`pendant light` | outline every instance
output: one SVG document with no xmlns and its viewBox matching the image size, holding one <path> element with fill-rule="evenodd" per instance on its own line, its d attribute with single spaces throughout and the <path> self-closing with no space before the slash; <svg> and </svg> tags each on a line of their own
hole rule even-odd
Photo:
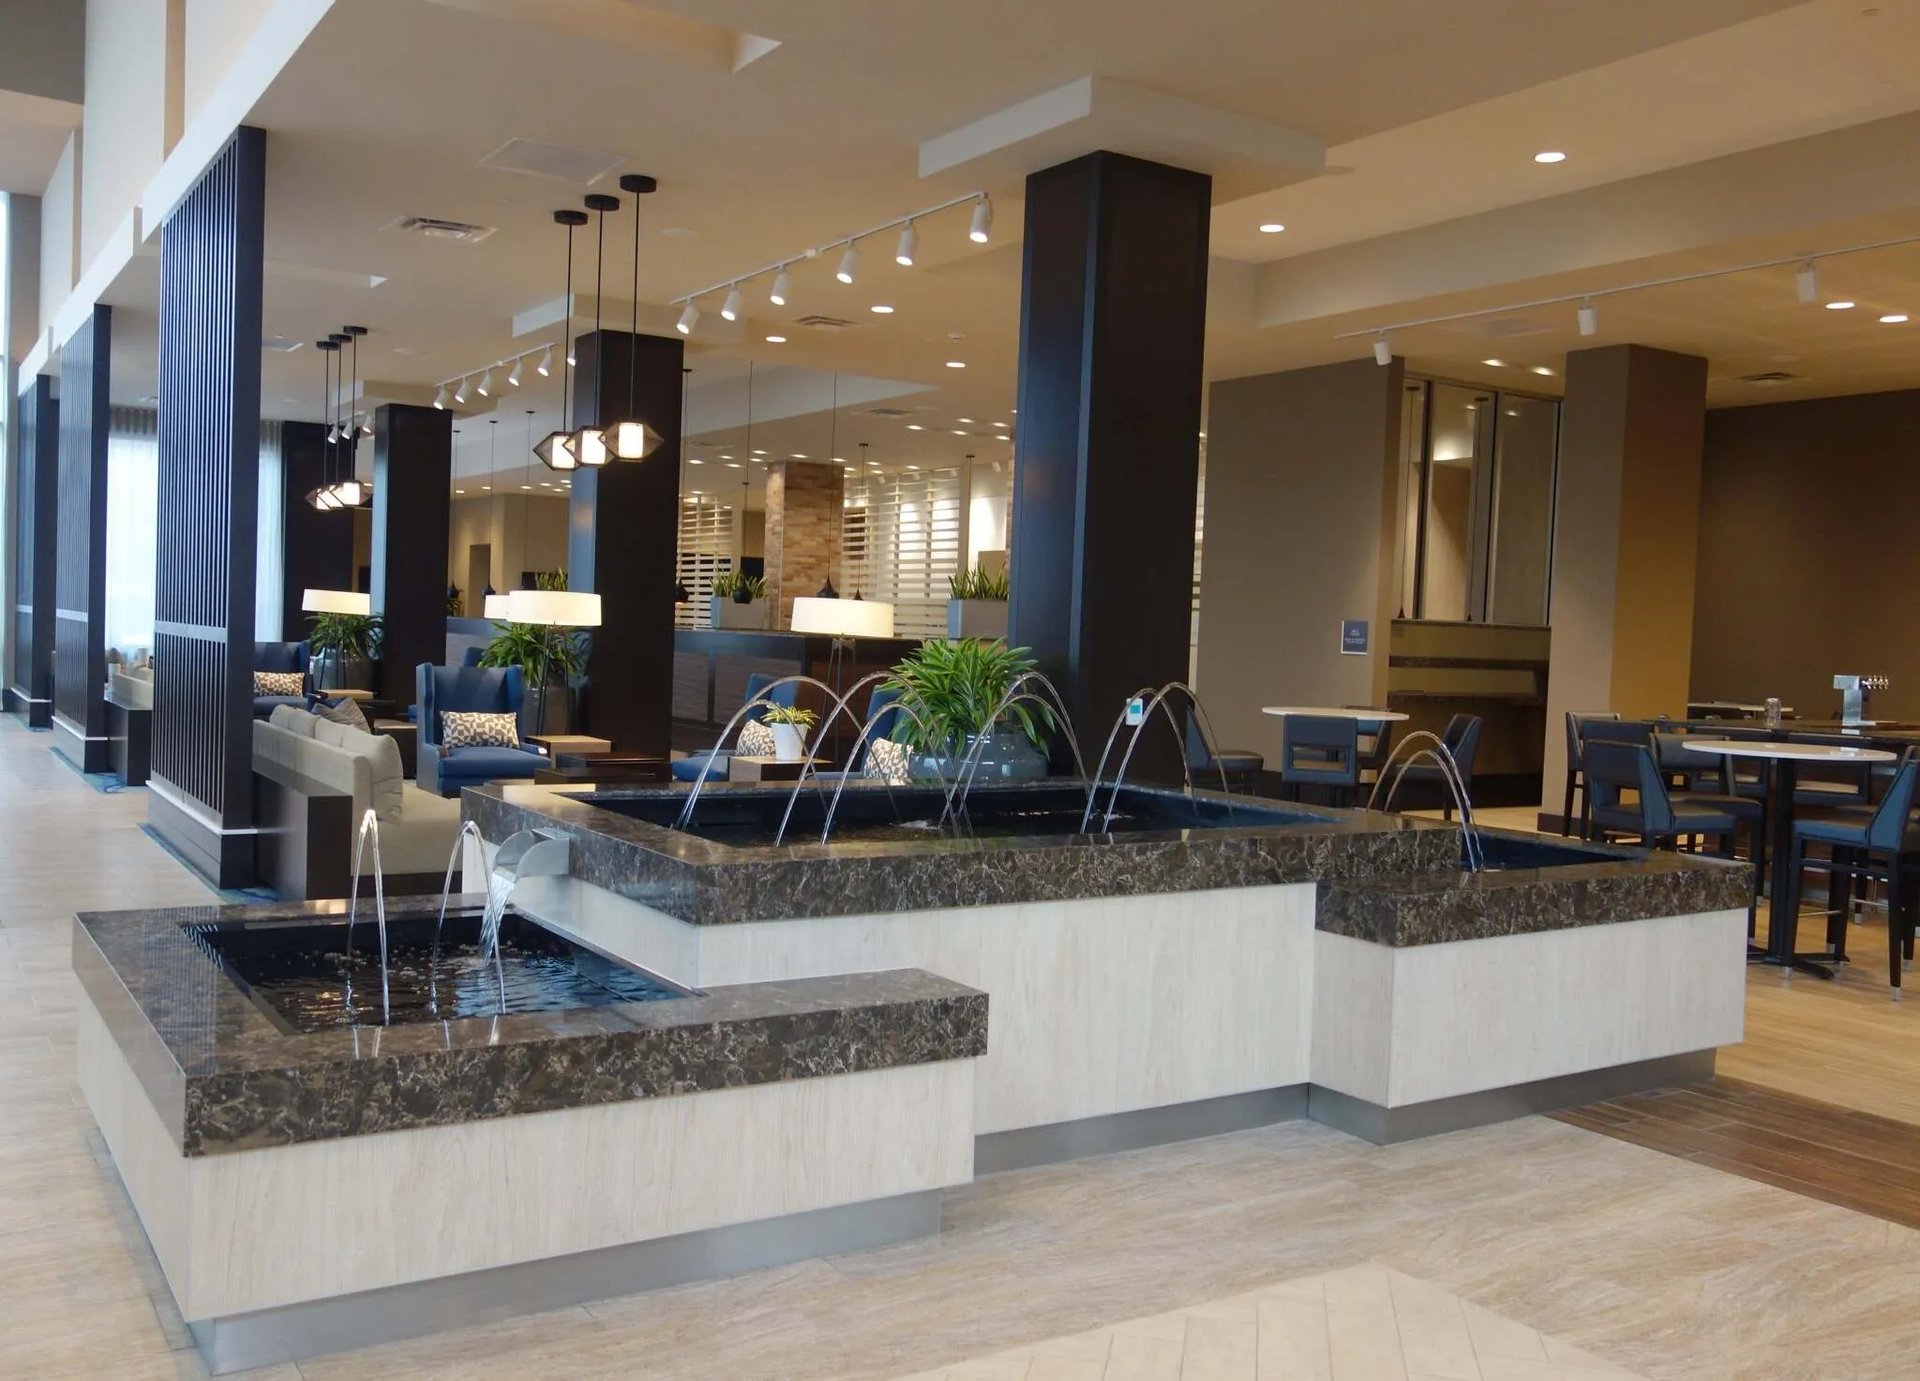
<svg viewBox="0 0 1920 1381">
<path fill-rule="evenodd" d="M 332 511 L 339 506 L 330 486 L 332 444 L 334 431 L 330 424 L 322 452 L 322 471 L 320 484 L 308 492 L 305 500 L 318 511 Z M 315 341 L 315 348 L 322 353 L 323 368 L 322 420 L 331 423 L 333 385 L 333 360 L 339 348 L 336 342 L 329 338 Z"/>
<path fill-rule="evenodd" d="M 342 430 L 342 441 L 345 447 L 343 474 L 333 491 L 341 508 L 356 508 L 362 506 L 368 496 L 368 487 L 362 484 L 357 477 L 357 446 L 361 432 L 358 423 L 359 376 L 357 366 L 358 339 L 368 333 L 368 327 L 349 325 L 344 327 L 342 333 L 350 339 L 352 384 L 349 396 L 354 402 L 355 410 Z M 369 426 L 366 434 L 372 434 Z"/>
<path fill-rule="evenodd" d="M 604 249 L 604 220 L 606 212 L 620 208 L 619 198 L 606 194 L 589 194 L 585 199 L 585 206 L 596 215 L 597 235 L 594 330 L 595 351 L 594 355 L 595 373 L 592 394 L 595 422 L 577 427 L 574 435 L 576 456 L 580 465 L 594 467 L 604 466 L 609 459 L 605 428 L 598 422 L 604 403 L 603 379 L 605 342 L 600 338 Z"/>
<path fill-rule="evenodd" d="M 836 599 L 840 596 L 832 580 L 832 568 L 834 563 L 835 539 L 834 527 L 844 524 L 844 516 L 835 513 L 835 521 L 829 528 L 829 553 L 827 577 L 814 597 L 821 599 Z M 837 459 L 837 422 L 838 418 L 837 395 L 838 371 L 833 374 L 832 391 L 829 457 L 830 462 Z M 842 480 L 844 494 L 844 474 Z"/>
<path fill-rule="evenodd" d="M 606 430 L 607 449 L 621 461 L 640 461 L 651 455 L 664 441 L 663 435 L 639 417 L 637 409 L 638 283 L 641 232 L 640 215 L 641 199 L 657 190 L 657 181 L 651 175 L 627 174 L 620 178 L 620 187 L 634 196 L 634 220 L 631 321 L 629 347 L 629 395 L 623 419 Z M 683 403 L 682 428 L 685 425 Z"/>
<path fill-rule="evenodd" d="M 533 453 L 549 468 L 557 472 L 569 472 L 578 468 L 579 460 L 574 437 L 566 426 L 568 415 L 569 371 L 573 361 L 571 331 L 573 231 L 588 222 L 584 212 L 568 208 L 553 211 L 553 220 L 567 229 L 567 257 L 565 278 L 566 336 L 562 370 L 560 427 L 546 435 L 533 449 Z"/>
<path fill-rule="evenodd" d="M 676 581 L 672 591 L 675 605 L 688 604 L 691 600 L 691 595 L 678 573 L 679 562 L 682 554 L 681 542 L 676 539 Z M 678 449 L 679 456 L 677 497 L 684 495 L 685 483 L 685 447 L 684 442 Z M 691 369 L 683 366 L 682 413 L 682 433 L 684 437 L 684 421 L 689 390 Z M 680 505 L 677 509 L 677 526 L 683 528 L 685 519 L 684 507 Z M 743 466 L 743 474 L 747 473 Z"/>
<path fill-rule="evenodd" d="M 489 479 L 488 490 L 493 495 L 489 507 L 489 520 L 497 513 L 501 519 L 501 545 L 504 550 L 504 500 L 498 482 L 496 463 L 497 418 L 489 418 Z M 482 613 L 484 617 L 497 622 L 505 620 L 507 613 L 505 593 L 491 591 L 491 556 L 488 583 L 489 591 L 483 591 Z M 528 432 L 530 437 L 532 411 L 528 410 Z"/>
</svg>

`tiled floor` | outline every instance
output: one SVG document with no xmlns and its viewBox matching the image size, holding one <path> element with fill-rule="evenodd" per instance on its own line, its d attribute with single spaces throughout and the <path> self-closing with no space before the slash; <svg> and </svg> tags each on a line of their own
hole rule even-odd
<svg viewBox="0 0 1920 1381">
<path fill-rule="evenodd" d="M 1920 1233 L 1544 1118 L 1530 1119 L 1408 1145 L 1377 1149 L 1309 1122 L 990 1178 L 947 1196 L 941 1235 L 918 1243 L 580 1307 L 275 1369 L 274 1381 L 333 1378 L 879 1378 L 948 1368 L 1056 1339 L 1184 1309 L 1201 1318 L 1248 1293 L 1369 1263 L 1401 1273 L 1434 1311 L 1461 1300 L 1463 1318 L 1508 1320 L 1650 1378 L 1913 1378 L 1920 1349 Z M 203 887 L 141 832 L 144 794 L 99 795 L 47 752 L 47 740 L 0 716 L 0 1216 L 0 1377 L 194 1378 L 203 1374 L 115 1178 L 94 1156 L 99 1141 L 74 1087 L 68 917 L 77 909 L 204 900 Z M 1187 1321 L 1182 1334 L 1181 1372 L 1195 1377 L 1229 1332 Z M 1396 1306 L 1394 1330 L 1369 1329 L 1391 1377 L 1390 1345 L 1408 1361 Z M 1474 1352 L 1481 1375 L 1497 1375 L 1507 1358 L 1489 1347 Z M 1326 1295 L 1330 1360 L 1336 1295 Z"/>
<path fill-rule="evenodd" d="M 1367 1265 L 1289 1281 L 1211 1302 L 1046 1341 L 914 1375 L 901 1381 L 1233 1381 L 1630 1381 L 1634 1373 L 1388 1267 Z"/>
</svg>

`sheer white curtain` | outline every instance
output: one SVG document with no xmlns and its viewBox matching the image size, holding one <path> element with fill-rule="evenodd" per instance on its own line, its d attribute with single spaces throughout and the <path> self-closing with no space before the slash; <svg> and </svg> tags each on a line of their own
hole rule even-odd
<svg viewBox="0 0 1920 1381">
<path fill-rule="evenodd" d="M 111 410 L 108 455 L 105 621 L 107 646 L 127 651 L 152 648 L 156 568 L 157 448 L 156 414 L 150 410 L 117 408 Z"/>
<path fill-rule="evenodd" d="M 284 582 L 284 472 L 281 449 L 281 423 L 272 420 L 261 424 L 255 596 L 255 637 L 262 641 L 278 641 L 284 638 L 282 589 Z"/>
</svg>

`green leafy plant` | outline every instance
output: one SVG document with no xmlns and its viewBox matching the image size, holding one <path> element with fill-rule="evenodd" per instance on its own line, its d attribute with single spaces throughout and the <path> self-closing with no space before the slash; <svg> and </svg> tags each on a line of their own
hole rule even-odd
<svg viewBox="0 0 1920 1381">
<path fill-rule="evenodd" d="M 983 567 L 977 567 L 949 576 L 950 597 L 959 600 L 1007 601 L 1010 596 L 1010 584 L 1006 571 L 990 572 Z"/>
<path fill-rule="evenodd" d="M 507 622 L 496 624 L 498 631 L 483 651 L 479 665 L 486 667 L 520 666 L 530 686 L 537 687 L 556 681 L 572 681 L 584 676 L 591 642 L 585 631 L 571 628 Z M 535 585 L 540 590 L 567 590 L 567 572 L 560 570 L 535 573 Z"/>
<path fill-rule="evenodd" d="M 950 754 L 957 752 L 972 738 L 1007 724 L 1018 728 L 1036 747 L 1045 748 L 1045 733 L 1058 727 L 1056 715 L 1049 706 L 1022 701 L 994 714 L 1020 675 L 1036 666 L 1026 648 L 1010 648 L 1004 640 L 960 639 L 926 642 L 897 665 L 883 686 L 899 694 L 899 702 L 908 712 L 897 717 L 892 737 L 923 753 Z"/>
<path fill-rule="evenodd" d="M 810 730 L 817 722 L 817 715 L 811 709 L 773 704 L 764 708 L 763 721 L 768 724 L 790 724 L 802 730 Z"/>
<path fill-rule="evenodd" d="M 464 611 L 462 592 L 459 587 L 450 584 L 446 587 L 444 613 L 450 617 L 461 617 Z"/>
<path fill-rule="evenodd" d="M 762 598 L 765 592 L 765 582 L 762 576 L 741 573 L 729 570 L 716 575 L 711 586 L 711 594 L 715 597 L 743 602 L 749 602 Z"/>
<path fill-rule="evenodd" d="M 320 613 L 314 615 L 309 640 L 310 650 L 315 653 L 336 655 L 343 659 L 371 658 L 378 654 L 383 631 L 381 618 L 372 615 Z"/>
</svg>

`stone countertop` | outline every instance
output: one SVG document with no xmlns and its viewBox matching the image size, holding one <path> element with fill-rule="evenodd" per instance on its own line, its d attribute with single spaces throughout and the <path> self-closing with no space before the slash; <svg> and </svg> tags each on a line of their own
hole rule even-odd
<svg viewBox="0 0 1920 1381">
<path fill-rule="evenodd" d="M 1285 822 L 1088 835 L 860 840 L 740 846 L 718 842 L 596 806 L 582 796 L 684 798 L 668 789 L 617 789 L 595 793 L 589 788 L 498 783 L 463 792 L 463 812 L 493 844 L 528 828 L 557 828 L 572 837 L 572 876 L 691 924 L 704 925 L 1172 892 L 1418 873 L 1456 868 L 1460 849 L 1459 826 L 1411 817 L 1262 801 L 1261 808 L 1287 814 Z M 737 801 L 763 795 L 784 806 L 791 787 L 708 785 L 702 799 Z M 980 786 L 975 797 L 1031 787 Z M 1181 798 L 1185 792 L 1158 788 L 1128 788 Z M 1219 793 L 1202 791 L 1202 801 L 1225 801 Z"/>
<path fill-rule="evenodd" d="M 1480 831 L 1493 867 L 1474 874 L 1458 871 L 1358 880 L 1329 880 L 1320 889 L 1316 925 L 1321 930 L 1392 947 L 1411 947 L 1749 907 L 1752 897 L 1753 870 L 1744 862 L 1555 839 L 1484 828 Z M 1543 849 L 1554 855 L 1591 855 L 1593 862 L 1554 862 L 1549 866 L 1524 866 L 1525 851 Z M 1503 852 L 1514 861 L 1501 866 Z"/>
<path fill-rule="evenodd" d="M 268 1020 L 189 928 L 218 922 L 295 920 L 342 915 L 344 902 L 216 906 L 82 914 L 74 925 L 72 966 L 183 1154 L 202 1155 L 980 1056 L 987 1043 L 987 995 L 917 969 L 721 987 L 683 998 L 557 1012 L 463 1019 L 290 1035 Z M 389 917 L 434 912 L 438 898 L 389 900 Z"/>
</svg>

